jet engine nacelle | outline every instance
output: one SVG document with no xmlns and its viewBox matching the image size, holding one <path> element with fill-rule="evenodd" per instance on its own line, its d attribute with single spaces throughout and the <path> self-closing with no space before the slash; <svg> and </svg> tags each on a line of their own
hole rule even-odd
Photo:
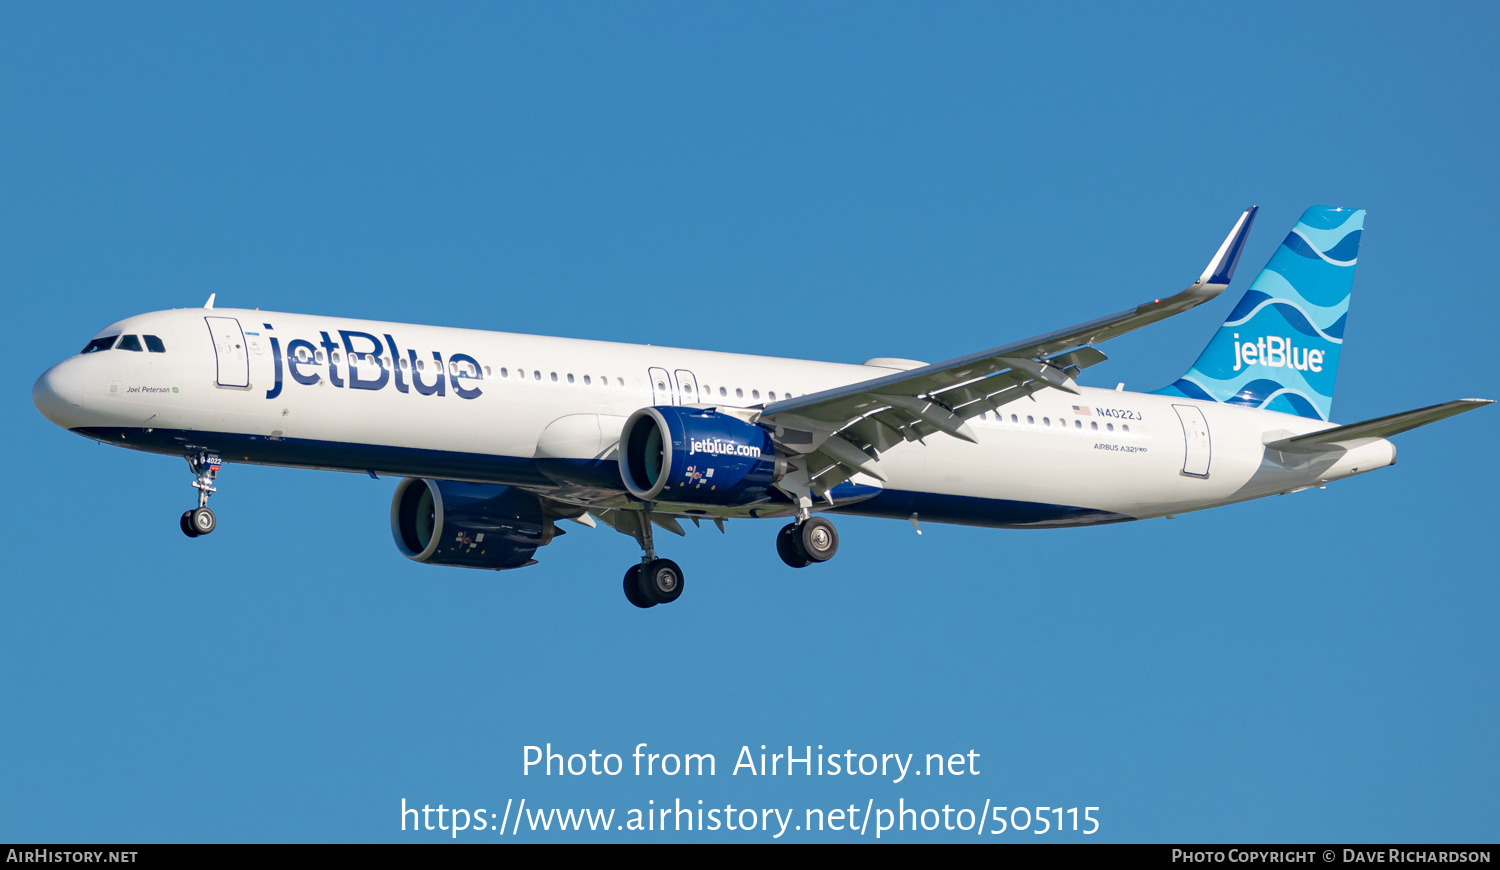
<svg viewBox="0 0 1500 870">
<path fill-rule="evenodd" d="M 558 533 L 549 517 L 545 516 L 537 496 L 511 487 L 408 478 L 402 481 L 394 495 L 391 508 L 391 529 L 397 547 L 408 559 L 429 564 L 497 570 L 534 565 L 533 553 Z"/>
<path fill-rule="evenodd" d="M 786 473 L 785 458 L 777 455 L 768 430 L 715 410 L 672 406 L 657 406 L 640 409 L 627 419 L 621 435 L 619 455 L 621 476 L 628 491 L 641 500 L 721 505 L 744 505 L 766 500 L 772 484 Z"/>
</svg>

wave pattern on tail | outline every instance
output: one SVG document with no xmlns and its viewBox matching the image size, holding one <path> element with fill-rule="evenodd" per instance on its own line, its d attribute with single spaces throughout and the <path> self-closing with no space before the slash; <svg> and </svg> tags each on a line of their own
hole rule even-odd
<svg viewBox="0 0 1500 870">
<path fill-rule="evenodd" d="M 1365 214 L 1363 210 L 1317 206 L 1307 209 L 1189 371 L 1171 385 L 1156 393 L 1278 411 L 1328 421 Z"/>
</svg>

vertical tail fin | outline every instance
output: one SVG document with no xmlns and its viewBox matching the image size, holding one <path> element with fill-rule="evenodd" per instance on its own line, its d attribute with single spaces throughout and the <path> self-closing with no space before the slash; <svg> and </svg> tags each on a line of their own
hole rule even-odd
<svg viewBox="0 0 1500 870">
<path fill-rule="evenodd" d="M 1156 393 L 1262 408 L 1328 421 L 1365 212 L 1356 209 L 1315 206 L 1306 210 L 1187 374 Z"/>
</svg>

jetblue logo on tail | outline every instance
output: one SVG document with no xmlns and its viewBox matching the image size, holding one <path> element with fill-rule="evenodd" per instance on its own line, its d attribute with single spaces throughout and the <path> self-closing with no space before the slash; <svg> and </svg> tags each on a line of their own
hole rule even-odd
<svg viewBox="0 0 1500 870">
<path fill-rule="evenodd" d="M 1316 349 L 1296 348 L 1289 337 L 1266 336 L 1253 341 L 1239 342 L 1239 333 L 1234 333 L 1235 363 L 1232 370 L 1237 372 L 1247 365 L 1259 364 L 1274 368 L 1287 367 L 1302 371 L 1322 372 L 1324 351 Z"/>
<path fill-rule="evenodd" d="M 1364 216 L 1363 210 L 1319 206 L 1307 209 L 1190 370 L 1174 383 L 1156 393 L 1279 411 L 1319 420 L 1329 420 L 1338 359 L 1342 344 Z"/>
</svg>

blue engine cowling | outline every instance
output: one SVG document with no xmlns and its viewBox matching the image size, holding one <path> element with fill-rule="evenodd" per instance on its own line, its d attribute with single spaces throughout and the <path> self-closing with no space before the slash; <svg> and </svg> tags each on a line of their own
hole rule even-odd
<svg viewBox="0 0 1500 870">
<path fill-rule="evenodd" d="M 777 456 L 770 434 L 761 426 L 709 409 L 657 405 L 636 411 L 626 422 L 621 433 L 619 455 L 621 476 L 628 491 L 641 500 L 720 505 L 746 505 L 769 499 L 772 484 L 785 474 L 785 459 Z"/>
<path fill-rule="evenodd" d="M 391 510 L 392 535 L 399 550 L 410 559 L 428 564 L 498 570 L 534 565 L 533 553 L 558 533 L 549 517 L 545 516 L 537 496 L 511 487 L 418 479 L 404 479 L 394 494 Z"/>
</svg>

